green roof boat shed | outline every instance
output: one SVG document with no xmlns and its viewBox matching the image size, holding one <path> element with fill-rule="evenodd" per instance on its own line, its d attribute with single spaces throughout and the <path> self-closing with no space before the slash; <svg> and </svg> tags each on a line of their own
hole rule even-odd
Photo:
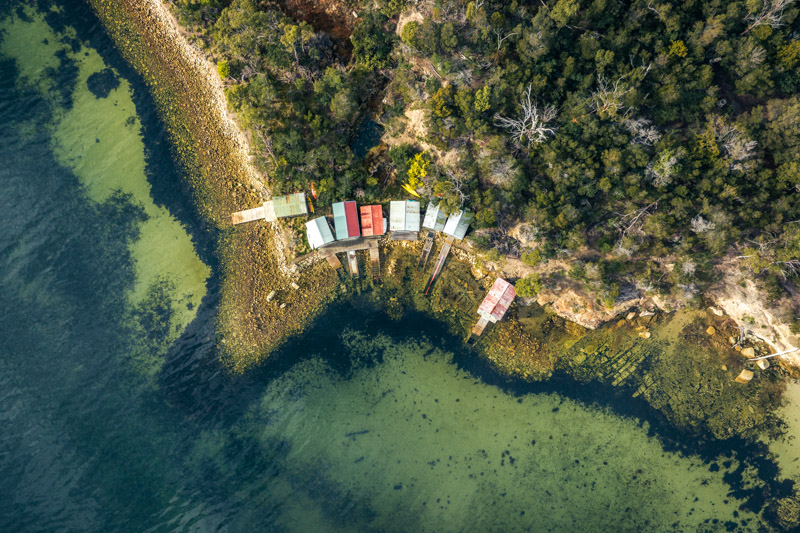
<svg viewBox="0 0 800 533">
<path fill-rule="evenodd" d="M 305 193 L 295 193 L 289 195 L 274 197 L 272 201 L 275 215 L 278 218 L 284 218 L 307 215 L 308 214 Z"/>
</svg>

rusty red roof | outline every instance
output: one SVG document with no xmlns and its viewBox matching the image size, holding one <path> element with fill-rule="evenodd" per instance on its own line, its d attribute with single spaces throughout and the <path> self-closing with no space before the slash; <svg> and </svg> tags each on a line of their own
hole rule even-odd
<svg viewBox="0 0 800 533">
<path fill-rule="evenodd" d="M 376 236 L 384 234 L 382 206 L 379 205 L 360 206 L 361 224 L 363 236 Z"/>
<path fill-rule="evenodd" d="M 344 203 L 348 237 L 356 237 L 360 236 L 357 207 L 355 201 L 348 201 Z"/>
<path fill-rule="evenodd" d="M 502 319 L 517 294 L 512 284 L 501 278 L 497 278 L 489 292 L 477 310 L 480 315 L 488 315 L 487 318 L 491 317 L 496 321 Z"/>
</svg>

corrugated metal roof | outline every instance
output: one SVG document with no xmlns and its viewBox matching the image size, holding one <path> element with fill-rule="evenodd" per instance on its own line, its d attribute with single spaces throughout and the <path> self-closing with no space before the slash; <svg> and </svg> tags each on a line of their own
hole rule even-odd
<svg viewBox="0 0 800 533">
<path fill-rule="evenodd" d="M 390 201 L 390 221 L 389 225 L 391 231 L 404 231 L 405 227 L 405 201 Z"/>
<path fill-rule="evenodd" d="M 360 206 L 362 235 L 367 236 L 374 236 L 383 235 L 385 231 L 383 220 L 383 214 L 381 205 Z"/>
<path fill-rule="evenodd" d="M 420 205 L 418 201 L 412 200 L 406 200 L 406 209 L 405 230 L 408 231 L 418 232 L 420 229 Z"/>
<path fill-rule="evenodd" d="M 308 212 L 306 202 L 305 193 L 295 193 L 289 195 L 274 197 L 272 201 L 275 214 L 277 218 L 283 218 L 295 216 L 306 215 Z"/>
<path fill-rule="evenodd" d="M 464 211 L 462 210 L 450 215 L 446 223 L 443 231 L 446 234 L 460 240 L 464 238 L 471 222 L 474 218 L 473 214 L 468 211 Z"/>
<path fill-rule="evenodd" d="M 443 231 L 444 229 L 447 218 L 438 205 L 434 205 L 432 201 L 428 204 L 422 224 L 423 228 L 430 229 L 436 231 Z"/>
<path fill-rule="evenodd" d="M 334 226 L 337 240 L 341 240 L 360 236 L 356 206 L 356 202 L 351 201 L 345 202 L 337 202 L 332 205 L 334 220 Z"/>
<path fill-rule="evenodd" d="M 482 302 L 478 309 L 478 314 L 485 317 L 491 321 L 495 322 L 503 318 L 514 299 L 516 295 L 514 286 L 502 278 L 497 278 L 489 292 Z"/>
<path fill-rule="evenodd" d="M 418 232 L 420 227 L 420 210 L 418 201 L 410 200 L 404 201 L 394 201 L 390 202 L 390 218 L 389 229 L 392 231 L 405 231 Z"/>
<path fill-rule="evenodd" d="M 332 204 L 333 215 L 334 219 L 334 227 L 337 239 L 339 240 L 348 238 L 346 217 L 345 212 L 344 202 L 337 202 Z"/>
<path fill-rule="evenodd" d="M 327 220 L 326 217 L 319 217 L 306 223 L 308 241 L 311 248 L 315 249 L 334 241 L 334 238 Z"/>
<path fill-rule="evenodd" d="M 357 207 L 355 201 L 345 202 L 345 212 L 348 234 L 349 237 L 359 237 L 360 235 L 359 220 Z"/>
</svg>

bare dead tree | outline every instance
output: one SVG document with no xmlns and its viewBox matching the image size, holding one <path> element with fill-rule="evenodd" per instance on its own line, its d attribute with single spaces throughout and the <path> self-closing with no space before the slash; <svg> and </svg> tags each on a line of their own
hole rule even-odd
<svg viewBox="0 0 800 533">
<path fill-rule="evenodd" d="M 620 217 L 616 224 L 621 233 L 621 237 L 624 237 L 630 234 L 635 234 L 642 233 L 642 226 L 647 217 L 657 210 L 658 206 L 658 199 L 656 201 L 644 207 L 626 214 L 618 214 Z"/>
<path fill-rule="evenodd" d="M 598 79 L 598 88 L 591 93 L 591 103 L 590 108 L 593 113 L 614 115 L 623 107 L 622 98 L 632 90 L 631 86 L 624 82 L 624 76 L 613 82 L 609 82 L 603 74 Z"/>
<path fill-rule="evenodd" d="M 708 233 L 706 232 L 712 231 L 716 228 L 716 224 L 703 218 L 702 216 L 698 214 L 690 220 L 690 227 L 693 232 L 699 234 Z"/>
<path fill-rule="evenodd" d="M 448 171 L 447 175 L 449 180 L 452 187 L 453 193 L 458 197 L 460 208 L 470 199 L 470 195 L 466 194 L 465 189 L 465 185 L 464 181 L 462 177 L 457 175 L 451 171 Z"/>
<path fill-rule="evenodd" d="M 626 80 L 633 75 L 639 80 L 643 79 L 647 75 L 653 64 L 649 64 L 646 66 L 640 66 L 633 69 L 612 82 L 607 79 L 603 73 L 598 78 L 598 85 L 597 90 L 593 91 L 590 96 L 591 101 L 590 106 L 591 112 L 600 114 L 615 115 L 623 106 L 623 97 L 633 90 L 633 86 Z"/>
<path fill-rule="evenodd" d="M 712 127 L 715 135 L 715 139 L 725 152 L 731 170 L 746 171 L 752 166 L 752 161 L 749 165 L 745 163 L 754 156 L 757 142 L 746 138 L 736 126 L 728 123 L 722 117 L 718 117 L 713 120 Z"/>
<path fill-rule="evenodd" d="M 528 145 L 541 143 L 547 140 L 547 135 L 555 135 L 557 128 L 546 126 L 557 117 L 557 108 L 552 105 L 545 105 L 540 108 L 538 102 L 531 98 L 531 84 L 529 84 L 521 99 L 522 115 L 518 118 L 504 117 L 497 113 L 494 115 L 495 125 L 500 128 L 507 130 L 511 134 L 514 141 L 520 144 L 526 141 Z"/>
<path fill-rule="evenodd" d="M 761 11 L 757 14 L 749 14 L 744 20 L 751 23 L 740 35 L 745 35 L 755 28 L 759 26 L 767 25 L 774 29 L 784 25 L 783 20 L 784 10 L 794 2 L 794 0 L 765 0 Z"/>
<path fill-rule="evenodd" d="M 649 119 L 643 118 L 625 118 L 622 122 L 623 126 L 628 130 L 632 137 L 631 144 L 638 144 L 647 146 L 651 146 L 660 140 L 662 135 Z"/>
<path fill-rule="evenodd" d="M 493 32 L 497 38 L 497 45 L 496 52 L 499 52 L 503 42 L 511 37 L 517 35 L 517 32 L 513 32 L 504 36 L 504 30 L 501 28 L 493 28 Z"/>
</svg>

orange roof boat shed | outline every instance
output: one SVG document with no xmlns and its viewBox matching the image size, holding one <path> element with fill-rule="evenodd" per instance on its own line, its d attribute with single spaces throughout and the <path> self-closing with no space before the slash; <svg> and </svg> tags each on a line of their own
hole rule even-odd
<svg viewBox="0 0 800 533">
<path fill-rule="evenodd" d="M 481 304 L 478 309 L 478 314 L 489 322 L 496 322 L 503 318 L 516 295 L 514 286 L 507 281 L 501 278 L 497 278 L 489 292 Z"/>
<path fill-rule="evenodd" d="M 360 214 L 362 234 L 364 236 L 379 236 L 385 234 L 385 227 L 381 205 L 360 206 Z"/>
</svg>

